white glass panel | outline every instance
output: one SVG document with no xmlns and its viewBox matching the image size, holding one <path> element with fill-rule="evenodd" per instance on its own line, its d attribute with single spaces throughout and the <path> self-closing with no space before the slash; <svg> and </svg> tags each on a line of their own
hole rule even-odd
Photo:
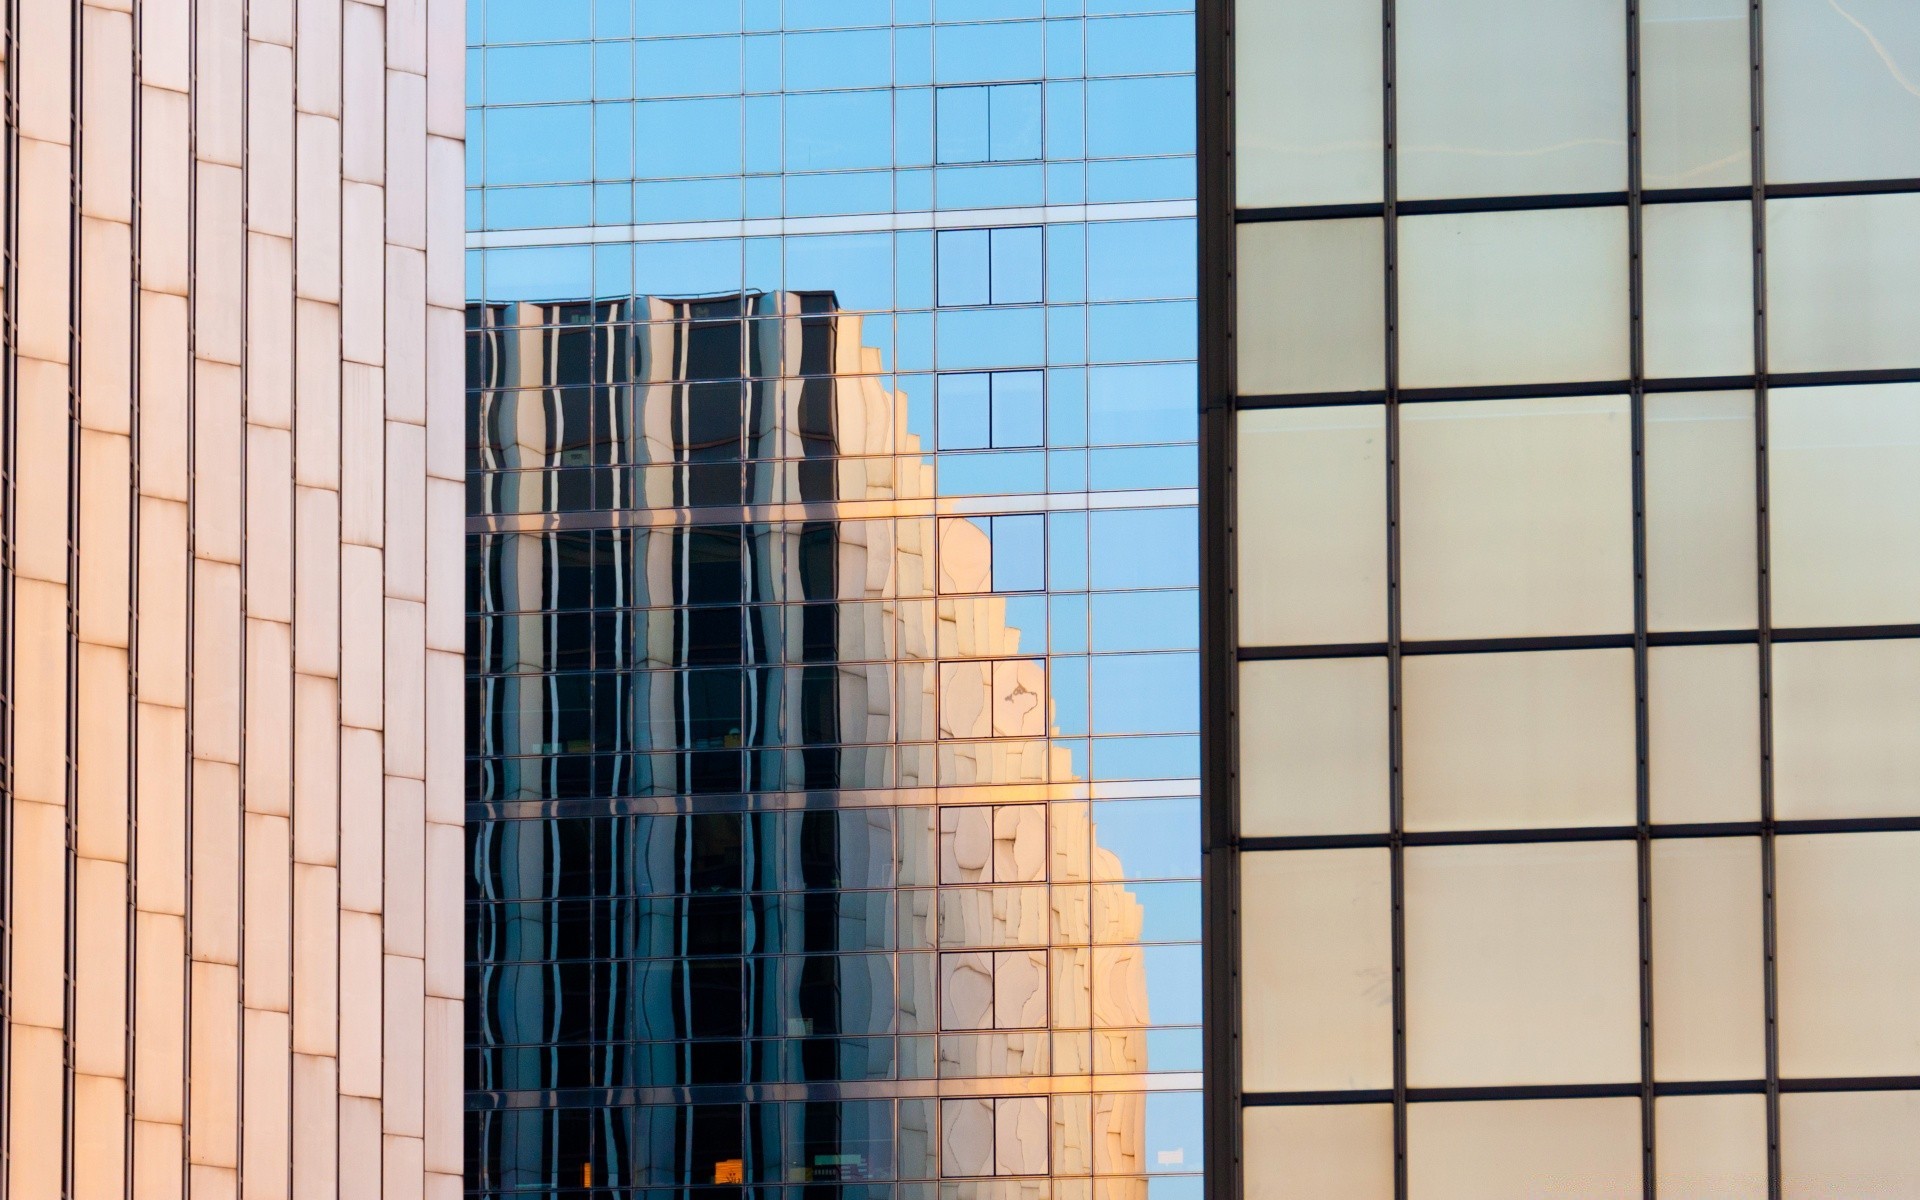
<svg viewBox="0 0 1920 1200">
<path fill-rule="evenodd" d="M 1382 193 L 1382 15 L 1379 7 L 1342 0 L 1239 0 L 1235 7 L 1236 205 L 1241 208 L 1378 201 Z"/>
<path fill-rule="evenodd" d="M 1391 910 L 1390 860 L 1386 848 L 1246 853 L 1241 860 L 1241 1006 L 1242 1085 L 1245 1091 L 1361 1089 L 1390 1087 L 1393 1073 Z"/>
<path fill-rule="evenodd" d="M 1760 771 L 1758 651 L 1756 645 L 1725 645 L 1656 647 L 1649 651 L 1649 763 L 1651 816 L 1656 822 L 1669 824 L 1758 820 Z"/>
<path fill-rule="evenodd" d="M 1775 199 L 1767 201 L 1767 276 L 1769 359 L 1771 371 L 1786 372 L 1894 369 L 1920 366 L 1920 194 L 1876 195 Z"/>
<path fill-rule="evenodd" d="M 1626 23 L 1619 5 L 1608 0 L 1402 0 L 1397 9 L 1396 67 L 1398 88 L 1399 188 L 1401 198 L 1512 195 L 1619 190 L 1626 186 Z"/>
<path fill-rule="evenodd" d="M 1767 175 L 1772 182 L 1920 177 L 1920 7 L 1909 0 L 1767 0 L 1763 24 L 1765 39 L 1765 126 Z"/>
<path fill-rule="evenodd" d="M 1750 178 L 1750 46 L 1746 0 L 1645 0 L 1640 9 L 1642 180 L 1648 188 L 1698 187 L 1745 184 Z"/>
<path fill-rule="evenodd" d="M 1656 839 L 1651 846 L 1655 1070 L 1660 1080 L 1747 1079 L 1765 1074 L 1764 973 L 1761 860 L 1759 838 Z"/>
<path fill-rule="evenodd" d="M 1654 394 L 1645 398 L 1645 450 L 1649 627 L 1656 630 L 1753 628 L 1758 585 L 1753 397 L 1749 392 Z"/>
<path fill-rule="evenodd" d="M 1773 714 L 1776 815 L 1782 819 L 1913 816 L 1920 812 L 1920 640 L 1776 643 L 1773 652 Z"/>
<path fill-rule="evenodd" d="M 1631 421 L 1625 397 L 1408 404 L 1402 410 L 1402 557 L 1405 635 L 1414 639 L 1616 633 L 1632 629 Z"/>
<path fill-rule="evenodd" d="M 1656 1147 L 1655 1161 L 1657 1193 L 1662 1200 L 1766 1200 L 1768 1191 L 1766 1098 L 1760 1094 L 1667 1096 L 1655 1099 Z"/>
<path fill-rule="evenodd" d="M 1783 1077 L 1914 1075 L 1920 1068 L 1920 920 L 1920 832 L 1896 832 L 1781 836 L 1777 841 L 1776 891 L 1780 1067 Z"/>
<path fill-rule="evenodd" d="M 1645 371 L 1649 377 L 1662 378 L 1750 374 L 1753 368 L 1755 298 L 1752 279 L 1753 214 L 1751 204 L 1744 202 L 1648 205 L 1643 210 Z"/>
<path fill-rule="evenodd" d="M 1410 1106 L 1408 1114 L 1409 1195 L 1420 1200 L 1613 1200 L 1639 1195 L 1641 1184 L 1641 1137 L 1639 1101 L 1631 1098 L 1421 1103 Z"/>
<path fill-rule="evenodd" d="M 1420 655 L 1403 658 L 1405 815 L 1408 830 L 1493 829 L 1632 824 L 1636 810 L 1636 745 L 1634 667 L 1631 649 L 1587 651 Z"/>
<path fill-rule="evenodd" d="M 1388 827 L 1389 764 L 1388 675 L 1384 657 L 1245 662 L 1239 665 L 1239 832 L 1246 837 L 1384 832 Z"/>
<path fill-rule="evenodd" d="M 1248 411 L 1238 415 L 1237 518 L 1239 641 L 1243 646 L 1382 641 L 1386 634 L 1386 512 L 1384 408 L 1378 406 Z"/>
<path fill-rule="evenodd" d="M 1335 1105 L 1244 1108 L 1243 1181 L 1245 1200 L 1394 1200 L 1394 1125 L 1391 1105 Z"/>
<path fill-rule="evenodd" d="M 1769 397 L 1769 460 L 1773 621 L 1778 628 L 1905 623 L 1920 620 L 1920 383 L 1866 387 L 1774 390 Z M 1920 330 L 1915 331 L 1915 355 L 1920 357 Z"/>
<path fill-rule="evenodd" d="M 1639 965 L 1636 851 L 1630 842 L 1415 847 L 1405 851 L 1405 881 L 1408 1072 L 1412 1086 L 1468 1086 L 1623 1082 L 1639 1078 Z"/>
<path fill-rule="evenodd" d="M 1628 372 L 1628 241 L 1624 208 L 1590 208 L 1403 217 L 1399 222 L 1401 385 L 1408 387 L 1543 383 L 1625 378 Z"/>
<path fill-rule="evenodd" d="M 1912 1200 L 1920 1190 L 1920 1095 L 1920 1091 L 1890 1092 L 1793 1093 L 1781 1096 L 1781 1152 L 1784 1200 Z"/>
<path fill-rule="evenodd" d="M 1379 219 L 1245 223 L 1237 229 L 1237 390 L 1243 395 L 1378 389 L 1384 386 L 1385 309 L 1384 229 Z"/>
</svg>

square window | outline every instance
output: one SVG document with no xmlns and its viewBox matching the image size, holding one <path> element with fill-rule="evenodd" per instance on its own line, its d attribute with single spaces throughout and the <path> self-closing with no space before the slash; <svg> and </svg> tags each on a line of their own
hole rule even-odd
<svg viewBox="0 0 1920 1200">
<path fill-rule="evenodd" d="M 1256 661 L 1239 663 L 1241 734 L 1238 743 L 1240 760 L 1239 831 L 1244 836 L 1286 836 L 1386 832 L 1389 813 L 1389 749 L 1387 660 L 1375 657 Z"/>
<path fill-rule="evenodd" d="M 980 305 L 988 303 L 990 298 L 989 231 L 981 229 L 941 230 L 937 236 L 938 303 L 942 306 Z"/>
<path fill-rule="evenodd" d="M 987 161 L 989 154 L 989 87 L 950 87 L 936 89 L 936 156 L 939 163 L 966 163 Z"/>
<path fill-rule="evenodd" d="M 1268 222 L 1240 226 L 1237 240 L 1238 390 L 1245 395 L 1380 389 L 1385 381 L 1385 308 L 1384 225 L 1380 219 Z"/>
<path fill-rule="evenodd" d="M 1768 5 L 1764 18 L 1766 168 L 1769 181 L 1792 182 L 1920 177 L 1920 107 L 1913 95 L 1920 72 L 1920 8 L 1907 0 L 1776 0 Z"/>
<path fill-rule="evenodd" d="M 991 302 L 997 304 L 1038 303 L 1043 297 L 1043 271 L 1042 232 L 1038 226 L 994 228 L 990 231 L 991 257 Z"/>
<path fill-rule="evenodd" d="M 1913 783 L 1920 775 L 1920 684 L 1920 640 L 1892 640 L 1778 643 L 1773 650 L 1773 751 L 1776 815 L 1781 819 L 1920 817 L 1920 796 Z"/>
<path fill-rule="evenodd" d="M 1040 446 L 1044 442 L 1042 373 L 1037 371 L 994 373 L 991 378 L 991 443 L 995 448 Z"/>
<path fill-rule="evenodd" d="M 1045 518 L 1038 514 L 994 516 L 990 518 L 992 549 L 990 590 L 997 592 L 1039 591 L 1045 589 Z"/>
<path fill-rule="evenodd" d="M 987 448 L 991 443 L 991 378 L 987 373 L 943 374 L 938 378 L 938 447 L 943 450 Z"/>
<path fill-rule="evenodd" d="M 1779 372 L 1854 371 L 1913 368 L 1920 362 L 1920 194 L 1875 195 L 1769 199 L 1766 208 L 1769 369 Z"/>
<path fill-rule="evenodd" d="M 1236 204 L 1243 208 L 1380 201 L 1382 190 L 1382 21 L 1379 7 L 1345 0 L 1268 0 L 1238 5 L 1235 15 Z"/>
<path fill-rule="evenodd" d="M 989 158 L 993 161 L 1022 161 L 1039 159 L 1042 155 L 1043 129 L 1041 85 L 1037 84 L 997 85 L 989 89 Z"/>
</svg>

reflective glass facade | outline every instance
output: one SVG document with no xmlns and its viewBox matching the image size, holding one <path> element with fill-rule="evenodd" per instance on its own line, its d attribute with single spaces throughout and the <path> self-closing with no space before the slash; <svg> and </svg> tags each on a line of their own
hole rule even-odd
<svg viewBox="0 0 1920 1200">
<path fill-rule="evenodd" d="M 1167 0 L 494 3 L 470 5 L 468 219 L 468 1195 L 605 1197 L 1138 1198 L 1197 1197 L 1201 1166 L 1193 12 Z"/>
<path fill-rule="evenodd" d="M 1221 1046 L 1214 1094 L 1238 1122 L 1214 1147 L 1239 1159 L 1224 1187 L 1264 1200 L 1586 1197 L 1900 1197 L 1920 1191 L 1919 808 L 1913 730 L 1920 711 L 1920 89 L 1920 9 L 1888 0 L 1386 0 L 1242 0 L 1204 13 L 1205 91 L 1220 115 L 1203 160 L 1208 398 L 1209 518 L 1210 741 L 1217 912 L 1238 912 L 1218 943 Z"/>
</svg>

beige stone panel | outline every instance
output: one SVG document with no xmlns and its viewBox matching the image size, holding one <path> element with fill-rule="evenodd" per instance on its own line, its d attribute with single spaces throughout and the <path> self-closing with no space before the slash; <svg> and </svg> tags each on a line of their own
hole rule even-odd
<svg viewBox="0 0 1920 1200">
<path fill-rule="evenodd" d="M 342 355 L 346 360 L 377 366 L 384 362 L 384 288 L 385 251 L 382 242 L 384 226 L 383 188 L 373 183 L 349 182 L 342 186 Z"/>
<path fill-rule="evenodd" d="M 70 244 L 69 225 L 70 151 L 64 143 L 21 137 L 16 151 L 17 295 L 14 347 L 19 356 L 50 362 L 66 362 L 68 350 L 68 308 L 70 289 Z M 65 58 L 64 50 L 46 58 Z"/>
<path fill-rule="evenodd" d="M 68 5 L 31 4 L 21 7 L 14 30 L 16 42 L 15 82 L 19 103 L 17 127 L 23 136 L 64 143 L 69 135 L 69 102 L 72 84 L 71 44 L 72 32 L 72 9 Z"/>
<path fill-rule="evenodd" d="M 291 1063 L 287 1014 L 281 1011 L 264 1011 L 250 1007 L 244 1015 L 244 1069 L 242 1129 L 242 1174 L 245 1200 L 285 1200 L 289 1196 L 291 1143 L 288 1114 L 291 1103 Z"/>
<path fill-rule="evenodd" d="M 417 779 L 392 777 L 385 779 L 385 873 L 382 911 L 384 915 L 384 947 L 389 954 L 421 958 L 425 955 L 425 914 L 426 834 L 423 787 Z"/>
<path fill-rule="evenodd" d="M 192 514 L 195 558 L 236 564 L 241 561 L 243 534 L 244 427 L 242 374 L 236 366 L 201 359 L 194 364 L 195 393 L 193 407 L 194 510 Z"/>
<path fill-rule="evenodd" d="M 464 724 L 463 657 L 452 653 L 431 650 L 427 655 L 426 802 L 428 820 L 458 826 L 464 822 Z"/>
<path fill-rule="evenodd" d="M 195 961 L 237 964 L 239 954 L 241 814 L 237 767 L 226 763 L 197 759 L 193 762 L 191 828 L 191 927 L 192 953 Z"/>
<path fill-rule="evenodd" d="M 359 1098 L 347 1094 L 343 1083 L 343 1094 L 339 1102 L 338 1160 L 340 1197 L 381 1197 L 381 1151 L 380 1106 L 377 1099 Z"/>
<path fill-rule="evenodd" d="M 286 429 L 250 425 L 247 430 L 247 498 L 245 516 L 247 529 L 246 590 L 248 616 L 274 622 L 290 622 L 293 618 L 293 554 L 292 435 Z"/>
<path fill-rule="evenodd" d="M 423 250 L 389 246 L 386 252 L 386 309 L 385 352 L 388 419 L 420 425 L 426 421 L 426 262 Z M 398 189 L 387 189 L 392 196 Z"/>
<path fill-rule="evenodd" d="M 288 238 L 294 237 L 294 65 L 291 47 L 254 39 L 248 48 L 247 125 L 248 228 Z M 252 0 L 248 5 L 249 37 L 260 39 L 258 24 L 262 0 Z"/>
<path fill-rule="evenodd" d="M 396 71 L 392 44 L 389 45 L 389 68 L 386 73 L 386 136 L 387 238 L 389 245 L 425 251 L 428 194 L 426 144 L 426 81 L 422 75 L 403 68 Z M 389 0 L 387 11 L 390 32 L 395 26 L 396 0 Z"/>
<path fill-rule="evenodd" d="M 79 736 L 75 745 L 75 847 L 78 854 L 96 859 L 123 862 L 127 859 L 127 798 L 129 743 L 127 655 L 123 649 L 82 643 L 77 648 L 77 699 Z"/>
<path fill-rule="evenodd" d="M 131 1082 L 134 1097 L 133 1114 L 139 1120 L 178 1124 L 182 1121 L 185 1072 L 183 1021 L 186 996 L 186 966 L 185 921 L 177 915 L 141 912 L 135 918 L 134 951 L 133 1019 L 134 1031 Z"/>
<path fill-rule="evenodd" d="M 296 391 L 295 426 L 297 444 L 296 483 L 338 491 L 340 485 L 341 393 L 342 388 L 339 338 L 339 311 L 337 304 L 301 299 L 296 304 L 296 328 L 295 369 Z"/>
<path fill-rule="evenodd" d="M 242 173 L 238 167 L 205 161 L 206 144 L 198 142 L 203 160 L 195 165 L 194 284 L 192 295 L 195 331 L 195 353 L 201 358 L 237 365 L 241 362 L 244 334 L 244 301 L 242 292 L 244 241 Z M 214 105 L 200 93 L 195 113 L 203 116 Z"/>
<path fill-rule="evenodd" d="M 338 1043 L 338 871 L 332 867 L 295 864 L 293 869 L 292 972 L 292 1047 L 296 1053 L 332 1056 Z"/>
<path fill-rule="evenodd" d="M 74 979 L 73 1050 L 75 1071 L 100 1076 L 123 1076 L 126 1071 L 125 1050 L 127 1021 L 128 877 L 125 863 L 79 858 L 74 861 Z"/>
<path fill-rule="evenodd" d="M 383 1084 L 383 1131 L 418 1139 L 424 1132 L 424 1045 L 425 1023 L 422 961 L 418 958 L 389 953 L 384 957 Z"/>
<path fill-rule="evenodd" d="M 318 676 L 333 676 L 339 669 L 339 639 L 340 565 L 338 493 L 323 488 L 297 487 L 294 494 L 295 516 L 293 555 L 294 585 L 293 663 L 296 670 Z"/>
<path fill-rule="evenodd" d="M 427 380 L 428 468 L 430 476 L 459 483 L 465 488 L 465 411 L 464 312 L 458 307 L 429 307 L 427 322 Z M 429 280 L 431 289 L 434 272 L 439 270 L 437 259 L 430 250 Z"/>
<path fill-rule="evenodd" d="M 189 196 L 192 164 L 190 148 L 190 103 L 182 91 L 171 91 L 155 86 L 154 60 L 150 53 L 144 57 L 140 128 L 140 193 L 143 218 L 139 252 L 139 282 L 142 289 L 184 297 L 188 290 Z M 146 39 L 153 39 L 157 24 L 154 4 L 147 4 L 143 28 Z M 143 322 L 142 338 L 149 336 L 150 322 Z M 182 0 L 166 0 L 175 5 Z"/>
<path fill-rule="evenodd" d="M 428 129 L 431 134 L 458 139 L 465 133 L 464 69 L 466 56 L 466 12 L 462 0 L 427 0 L 427 29 Z"/>
<path fill-rule="evenodd" d="M 130 588 L 131 441 L 119 434 L 83 429 L 80 436 L 80 548 L 77 629 L 80 640 L 102 646 L 125 647 L 128 643 Z"/>
<path fill-rule="evenodd" d="M 342 54 L 342 108 L 343 172 L 347 179 L 369 183 L 381 183 L 384 173 L 384 137 L 385 49 L 384 12 L 378 7 L 349 0 L 343 6 L 341 38 Z"/>
<path fill-rule="evenodd" d="M 294 0 L 250 0 L 247 10 L 249 38 L 256 42 L 269 42 L 277 46 L 292 47 L 295 37 Z"/>
<path fill-rule="evenodd" d="M 140 375 L 139 398 L 141 412 L 138 451 L 140 466 L 141 495 L 183 502 L 188 499 L 187 455 L 188 423 L 187 389 L 191 360 L 187 347 L 188 308 L 184 297 L 145 290 L 140 296 L 141 334 L 138 354 Z"/>
<path fill-rule="evenodd" d="M 292 656 L 290 627 L 277 621 L 248 619 L 246 623 L 247 653 L 245 796 L 247 811 L 285 816 L 291 815 L 291 790 L 293 719 L 292 706 Z"/>
<path fill-rule="evenodd" d="M 57 698 L 58 702 L 14 705 L 12 780 L 14 798 L 58 805 L 66 803 L 66 618 L 67 590 L 59 585 L 17 577 L 14 582 L 13 630 L 14 634 L 13 693 L 20 697 Z"/>
<path fill-rule="evenodd" d="M 301 674 L 294 679 L 293 784 L 294 808 L 294 857 L 296 862 L 325 866 L 337 866 L 339 843 L 339 764 L 338 689 L 334 679 Z"/>
<path fill-rule="evenodd" d="M 225 1167 L 237 1166 L 237 1144 L 240 1025 L 237 967 L 199 960 L 198 939 L 196 935 L 191 976 L 188 1113 L 187 1118 L 189 1159 L 192 1164 Z"/>
<path fill-rule="evenodd" d="M 292 890 L 289 823 L 286 817 L 250 812 L 245 816 L 244 953 L 241 961 L 245 1002 L 248 1009 L 287 1012 L 291 1003 L 289 976 L 292 968 L 291 925 Z"/>
<path fill-rule="evenodd" d="M 390 599 L 385 602 L 386 651 L 385 672 L 385 768 L 388 774 L 417 779 L 424 779 L 425 721 L 424 603 Z"/>
<path fill-rule="evenodd" d="M 133 64 L 133 24 L 130 12 L 89 5 L 81 9 L 83 54 L 81 100 L 85 136 L 81 144 L 81 177 L 85 182 L 80 207 L 84 215 L 123 223 L 132 220 L 132 136 L 133 93 L 136 79 Z M 119 277 L 126 282 L 124 262 Z"/>
<path fill-rule="evenodd" d="M 383 998 L 382 993 L 383 956 L 381 949 L 381 920 L 377 915 L 346 911 L 340 914 L 340 1040 L 338 1056 L 341 1094 L 377 1098 L 381 1095 Z M 343 1159 L 346 1153 L 345 1132 L 343 1128 Z"/>
<path fill-rule="evenodd" d="M 178 1123 L 164 1123 L 136 1119 L 133 1123 L 133 1195 L 142 1200 L 177 1200 L 181 1195 L 182 1130 Z"/>
<path fill-rule="evenodd" d="M 292 1158 L 294 1200 L 337 1200 L 348 1194 L 338 1190 L 337 1141 L 338 1133 L 337 1064 L 334 1058 L 296 1052 L 292 1059 Z"/>
<path fill-rule="evenodd" d="M 341 104 L 341 5 L 330 0 L 296 0 L 296 103 L 300 112 L 339 117 Z"/>
<path fill-rule="evenodd" d="M 463 1171 L 463 1008 L 460 999 L 430 996 L 425 1000 L 424 1119 L 424 1162 L 427 1170 L 457 1176 Z"/>
<path fill-rule="evenodd" d="M 236 1200 L 238 1192 L 237 1170 L 234 1166 L 193 1164 L 188 1169 L 188 1195 L 191 1200 Z"/>
<path fill-rule="evenodd" d="M 464 485 L 444 478 L 428 478 L 425 497 L 425 555 L 426 645 L 430 650 L 464 654 L 464 630 L 465 556 Z"/>
<path fill-rule="evenodd" d="M 188 531 L 188 506 L 183 502 L 142 497 L 140 503 L 138 606 L 142 633 L 138 648 L 138 696 L 143 702 L 182 707 L 186 704 L 187 611 Z"/>
<path fill-rule="evenodd" d="M 128 268 L 131 260 L 131 228 L 125 223 L 90 217 L 82 220 L 80 386 L 82 424 L 89 429 L 121 434 L 131 431 L 131 332 L 130 317 L 132 285 Z M 130 150 L 122 145 L 120 155 L 130 157 Z M 90 184 L 83 194 L 93 193 Z"/>
<path fill-rule="evenodd" d="M 73 1081 L 73 1200 L 117 1200 L 124 1195 L 126 1159 L 125 1084 L 120 1078 L 77 1073 Z"/>
<path fill-rule="evenodd" d="M 238 167 L 244 162 L 245 73 L 243 20 L 244 0 L 195 0 L 192 15 L 195 44 L 194 77 L 196 152 L 198 159 Z"/>
<path fill-rule="evenodd" d="M 344 541 L 358 545 L 377 547 L 384 545 L 386 428 L 383 372 L 378 368 L 350 362 L 341 365 L 340 438 L 341 466 L 341 536 Z"/>
<path fill-rule="evenodd" d="M 7 1026 L 8 1069 L 4 1077 L 9 1106 L 9 1152 L 4 1166 L 9 1197 L 60 1197 L 63 1141 L 62 1042 L 60 1030 L 13 1023 Z"/>
<path fill-rule="evenodd" d="M 387 19 L 386 44 L 388 65 L 390 69 L 422 75 L 428 70 L 428 0 L 384 0 Z"/>
<path fill-rule="evenodd" d="M 386 424 L 385 537 L 386 561 L 385 596 L 423 602 L 427 599 L 426 550 L 425 430 L 421 425 L 389 420 Z M 389 397 L 393 395 L 394 367 L 388 367 Z"/>
<path fill-rule="evenodd" d="M 14 567 L 16 577 L 62 583 L 67 581 L 68 556 L 69 484 L 67 468 L 71 435 L 67 368 L 54 362 L 18 359 L 18 401 L 9 407 L 14 418 Z M 39 303 L 29 291 L 23 309 Z"/>
<path fill-rule="evenodd" d="M 462 1177 L 457 1174 L 435 1173 L 430 1169 L 425 1181 L 425 1200 L 459 1200 L 462 1195 Z"/>
<path fill-rule="evenodd" d="M 383 638 L 382 555 L 379 550 L 347 544 L 341 548 L 341 656 L 340 669 L 341 719 L 344 724 L 364 728 L 379 728 L 382 722 L 382 652 Z"/>
<path fill-rule="evenodd" d="M 388 1135 L 383 1140 L 383 1200 L 424 1200 L 423 1145 L 418 1136 Z"/>
<path fill-rule="evenodd" d="M 137 906 L 142 912 L 186 915 L 186 808 L 187 742 L 185 713 L 182 708 L 141 703 L 136 708 L 137 751 L 135 805 L 139 834 L 136 844 Z"/>
<path fill-rule="evenodd" d="M 426 209 L 427 297 L 429 304 L 457 312 L 464 306 L 464 144 L 451 137 L 430 136 L 426 139 L 425 196 Z"/>
<path fill-rule="evenodd" d="M 15 800 L 10 812 L 11 902 L 16 913 L 37 914 L 39 919 L 18 921 L 11 926 L 11 992 L 8 1019 L 13 1025 L 31 1025 L 60 1030 L 65 1024 L 66 914 L 66 835 L 63 806 Z"/>
<path fill-rule="evenodd" d="M 200 559 L 194 562 L 193 631 L 193 750 L 195 757 L 237 763 L 239 751 L 240 681 L 240 647 L 243 630 L 240 612 L 240 568 L 231 564 Z"/>
<path fill-rule="evenodd" d="M 346 910 L 378 914 L 382 903 L 384 874 L 382 800 L 384 792 L 381 770 L 381 735 L 373 731 L 350 728 L 341 731 L 339 812 L 342 835 L 339 848 L 341 907 Z"/>
<path fill-rule="evenodd" d="M 464 951 L 464 829 L 461 825 L 431 822 L 425 825 L 424 900 L 425 991 L 428 996 L 456 1000 L 463 994 Z"/>
<path fill-rule="evenodd" d="M 250 425 L 290 431 L 293 427 L 294 317 L 294 247 L 289 237 L 271 233 L 253 232 L 247 237 L 247 269 L 248 289 L 246 315 L 248 342 L 246 372 L 247 405 L 246 418 Z"/>
<path fill-rule="evenodd" d="M 140 25 L 143 84 L 168 89 L 184 96 L 190 86 L 191 48 L 190 0 L 141 0 L 142 18 Z"/>
<path fill-rule="evenodd" d="M 304 113 L 297 116 L 294 133 L 296 158 L 295 199 L 298 219 L 294 235 L 299 297 L 337 303 L 340 296 L 340 226 L 341 222 L 340 125 L 335 117 Z"/>
</svg>

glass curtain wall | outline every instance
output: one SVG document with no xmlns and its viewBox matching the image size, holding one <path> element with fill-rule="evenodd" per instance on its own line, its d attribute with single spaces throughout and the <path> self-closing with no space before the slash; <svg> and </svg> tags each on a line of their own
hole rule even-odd
<svg viewBox="0 0 1920 1200">
<path fill-rule="evenodd" d="M 1201 1166 L 1193 12 L 1175 0 L 699 0 L 476 0 L 470 5 L 468 246 L 467 1195 L 785 1200 L 1195 1200 Z"/>
<path fill-rule="evenodd" d="M 1894 0 L 1240 0 L 1232 6 L 1235 152 L 1204 163 L 1229 258 L 1234 324 L 1208 323 L 1207 348 L 1233 396 L 1209 460 L 1234 472 L 1211 533 L 1234 618 L 1214 642 L 1237 696 L 1209 745 L 1238 771 L 1217 802 L 1240 852 L 1221 880 L 1239 923 L 1218 977 L 1237 1002 L 1237 1081 L 1221 1076 L 1218 1097 L 1240 1116 L 1238 1189 L 1262 1200 L 1584 1197 L 1907 1197 L 1920 1192 L 1920 789 L 1920 126 L 1920 8 Z M 1225 5 L 1206 45 L 1225 101 Z"/>
</svg>

